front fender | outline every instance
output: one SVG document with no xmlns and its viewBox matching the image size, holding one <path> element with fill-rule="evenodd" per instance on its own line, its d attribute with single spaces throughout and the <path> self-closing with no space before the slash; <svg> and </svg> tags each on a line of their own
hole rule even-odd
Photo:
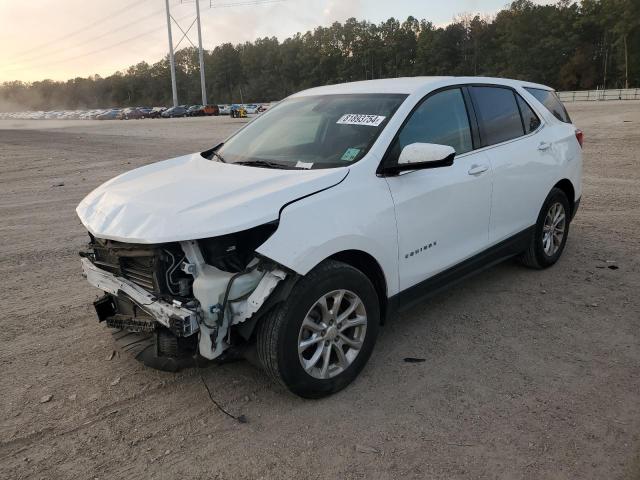
<svg viewBox="0 0 640 480">
<path fill-rule="evenodd" d="M 325 259 L 345 250 L 357 250 L 365 252 L 377 260 L 383 270 L 389 297 L 398 292 L 398 249 L 396 223 L 393 202 L 386 181 L 365 171 L 353 172 L 339 185 L 289 204 L 281 212 L 278 230 L 256 251 L 300 274 L 304 275 Z"/>
</svg>

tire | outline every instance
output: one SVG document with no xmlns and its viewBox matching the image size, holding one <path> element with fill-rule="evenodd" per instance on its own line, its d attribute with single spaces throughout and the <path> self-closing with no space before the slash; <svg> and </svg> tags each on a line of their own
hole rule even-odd
<svg viewBox="0 0 640 480">
<path fill-rule="evenodd" d="M 521 263 L 530 268 L 539 269 L 547 268 L 555 264 L 562 254 L 568 238 L 571 214 L 569 201 L 565 193 L 557 188 L 553 188 L 545 200 L 539 214 L 529 246 L 520 258 Z M 556 234 L 548 234 L 552 229 L 554 233 L 562 230 L 561 240 Z M 554 221 L 554 217 L 563 219 L 559 220 Z M 551 243 L 546 239 L 550 239 Z"/>
<path fill-rule="evenodd" d="M 277 306 L 259 323 L 257 335 L 257 352 L 259 361 L 270 377 L 303 398 L 320 398 L 339 391 L 352 382 L 364 367 L 374 347 L 380 322 L 380 311 L 378 295 L 370 280 L 362 272 L 342 262 L 328 260 L 316 267 L 295 285 L 289 296 L 289 300 Z M 310 342 L 309 346 L 299 354 L 298 347 L 300 342 Z M 340 299 L 339 313 L 332 314 L 333 306 Z M 326 297 L 326 309 L 322 308 L 321 300 Z M 346 315 L 347 311 L 357 305 L 355 310 Z M 309 365 L 307 370 L 303 366 L 303 360 Z M 323 361 L 328 350 L 328 362 Z M 321 323 L 327 327 L 322 331 Z M 313 323 L 313 330 L 307 327 Z M 337 354 L 339 348 L 343 355 Z"/>
</svg>

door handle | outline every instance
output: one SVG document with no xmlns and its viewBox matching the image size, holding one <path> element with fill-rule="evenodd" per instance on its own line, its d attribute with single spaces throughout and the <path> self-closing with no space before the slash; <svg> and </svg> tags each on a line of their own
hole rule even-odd
<svg viewBox="0 0 640 480">
<path fill-rule="evenodd" d="M 538 150 L 543 151 L 549 149 L 551 146 L 551 144 L 546 142 L 540 142 L 539 147 L 538 145 Z"/>
<path fill-rule="evenodd" d="M 475 165 L 474 163 L 468 171 L 468 174 L 476 176 L 481 174 L 488 170 L 488 166 L 486 165 Z"/>
</svg>

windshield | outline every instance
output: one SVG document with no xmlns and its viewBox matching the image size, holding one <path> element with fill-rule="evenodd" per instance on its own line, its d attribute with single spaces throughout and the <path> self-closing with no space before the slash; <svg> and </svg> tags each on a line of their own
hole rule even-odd
<svg viewBox="0 0 640 480">
<path fill-rule="evenodd" d="M 295 97 L 281 102 L 233 136 L 216 151 L 215 158 L 228 163 L 243 163 L 266 167 L 303 168 L 325 168 L 343 166 L 356 162 L 364 156 L 396 110 L 407 96 L 402 94 L 343 94 L 333 95 Z"/>
</svg>

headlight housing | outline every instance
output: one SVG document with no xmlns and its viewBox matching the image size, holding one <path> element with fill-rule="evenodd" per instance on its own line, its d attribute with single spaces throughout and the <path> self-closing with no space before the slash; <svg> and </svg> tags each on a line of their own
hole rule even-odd
<svg viewBox="0 0 640 480">
<path fill-rule="evenodd" d="M 206 263 L 224 271 L 234 273 L 243 271 L 255 256 L 255 250 L 267 240 L 278 228 L 278 221 L 262 225 L 246 230 L 216 237 L 197 240 Z"/>
</svg>

